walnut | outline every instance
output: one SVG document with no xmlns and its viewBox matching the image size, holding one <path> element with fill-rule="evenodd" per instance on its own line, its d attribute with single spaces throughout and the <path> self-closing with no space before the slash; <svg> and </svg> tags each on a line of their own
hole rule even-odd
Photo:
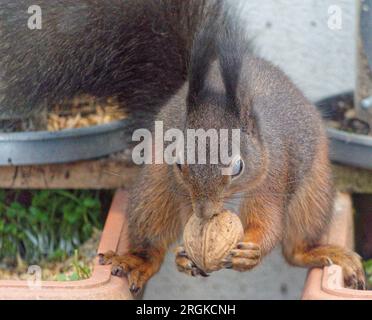
<svg viewBox="0 0 372 320">
<path fill-rule="evenodd" d="M 200 269 L 208 273 L 221 269 L 221 261 L 236 247 L 237 243 L 243 239 L 244 232 L 242 224 L 238 215 L 229 211 L 225 211 L 217 215 L 206 221 L 194 215 L 189 219 L 184 231 L 184 244 L 187 255 L 196 265 Z"/>
</svg>

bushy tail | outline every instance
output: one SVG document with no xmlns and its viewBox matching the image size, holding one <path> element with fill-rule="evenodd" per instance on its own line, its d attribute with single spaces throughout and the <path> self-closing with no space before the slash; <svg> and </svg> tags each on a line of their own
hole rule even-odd
<svg viewBox="0 0 372 320">
<path fill-rule="evenodd" d="M 100 96 L 117 96 L 128 109 L 153 113 L 183 84 L 187 77 L 187 64 L 194 35 L 201 22 L 210 16 L 217 17 L 220 13 L 219 0 L 64 0 L 58 1 L 42 0 L 36 1 L 42 10 L 42 30 L 28 30 L 27 21 L 30 16 L 26 10 L 36 2 L 32 0 L 0 0 L 0 117 L 14 117 L 38 110 L 39 106 L 84 93 Z"/>
</svg>

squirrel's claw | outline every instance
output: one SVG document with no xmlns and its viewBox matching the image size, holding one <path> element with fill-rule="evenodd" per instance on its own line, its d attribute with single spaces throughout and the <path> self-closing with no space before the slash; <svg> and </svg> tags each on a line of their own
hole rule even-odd
<svg viewBox="0 0 372 320">
<path fill-rule="evenodd" d="M 112 251 L 109 251 L 105 253 L 99 253 L 98 256 L 98 263 L 101 265 L 107 265 L 112 264 L 112 260 L 116 255 L 116 253 Z"/>
<path fill-rule="evenodd" d="M 176 261 L 177 269 L 181 272 L 194 277 L 200 276 L 205 277 L 209 277 L 209 275 L 202 270 L 198 268 L 192 260 L 188 258 L 188 257 L 184 248 L 185 247 L 178 247 L 176 250 Z"/>
<path fill-rule="evenodd" d="M 130 287 L 130 290 L 132 294 L 136 296 L 137 295 L 142 291 L 142 288 L 138 287 L 133 283 Z"/>
<path fill-rule="evenodd" d="M 237 245 L 235 249 L 233 249 L 227 257 L 223 259 L 221 263 L 223 268 L 228 269 L 233 269 L 237 271 L 246 271 L 250 270 L 256 266 L 260 263 L 262 254 L 261 253 L 261 248 L 257 244 L 251 243 L 246 243 L 242 242 Z"/>
<path fill-rule="evenodd" d="M 131 292 L 134 296 L 138 295 L 142 290 L 145 284 L 154 273 L 157 272 L 158 266 L 157 264 L 152 264 L 149 260 L 138 254 L 130 253 L 125 254 L 120 256 L 115 254 L 115 253 L 111 251 L 104 254 L 98 254 L 99 263 L 102 265 L 112 264 L 111 275 L 120 277 L 124 276 L 128 276 L 129 288 Z"/>
<path fill-rule="evenodd" d="M 111 274 L 115 276 L 120 277 L 124 276 L 124 269 L 119 265 L 115 266 L 113 266 L 111 270 Z"/>
<path fill-rule="evenodd" d="M 196 267 L 193 267 L 192 270 L 191 274 L 193 275 L 191 276 L 197 277 L 195 276 L 209 277 L 209 274 L 206 273 L 202 270 Z"/>
</svg>

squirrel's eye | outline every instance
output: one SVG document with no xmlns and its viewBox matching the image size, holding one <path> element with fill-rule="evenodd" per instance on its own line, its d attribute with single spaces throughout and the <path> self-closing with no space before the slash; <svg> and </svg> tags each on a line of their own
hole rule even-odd
<svg viewBox="0 0 372 320">
<path fill-rule="evenodd" d="M 242 159 L 241 158 L 237 158 L 232 165 L 231 170 L 231 174 L 232 178 L 235 178 L 239 176 L 243 171 L 244 167 L 244 163 Z"/>
<path fill-rule="evenodd" d="M 176 163 L 176 165 L 180 172 L 181 170 L 182 172 L 182 165 L 180 163 Z"/>
</svg>

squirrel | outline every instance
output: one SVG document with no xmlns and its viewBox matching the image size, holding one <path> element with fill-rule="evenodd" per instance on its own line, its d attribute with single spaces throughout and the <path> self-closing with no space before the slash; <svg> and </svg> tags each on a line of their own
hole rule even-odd
<svg viewBox="0 0 372 320">
<path fill-rule="evenodd" d="M 224 14 L 224 0 L 79 0 L 64 0 L 50 5 L 49 0 L 39 0 L 38 4 L 42 7 L 45 27 L 30 34 L 21 29 L 21 12 L 27 4 L 32 4 L 30 0 L 4 1 L 0 4 L 0 17 L 9 19 L 0 35 L 0 111 L 15 114 L 35 110 L 44 102 L 81 93 L 92 93 L 96 95 L 119 95 L 132 110 L 145 110 L 145 117 L 136 119 L 152 128 L 154 120 L 162 121 L 165 128 L 177 128 L 183 132 L 189 129 L 241 129 L 240 155 L 229 164 L 232 175 L 222 175 L 221 165 L 177 163 L 144 165 L 131 192 L 128 206 L 130 251 L 126 253 L 99 253 L 100 264 L 112 264 L 112 275 L 127 275 L 131 292 L 138 295 L 148 280 L 159 271 L 167 249 L 177 241 L 189 217 L 194 214 L 207 219 L 223 210 L 226 203 L 238 199 L 240 203 L 239 215 L 245 231 L 244 238 L 223 262 L 221 267 L 238 271 L 247 271 L 259 265 L 263 257 L 281 243 L 284 257 L 292 265 L 303 267 L 322 267 L 334 263 L 342 267 L 346 287 L 365 289 L 365 279 L 360 257 L 355 253 L 344 248 L 324 243 L 323 239 L 333 218 L 334 192 L 328 152 L 328 142 L 321 116 L 317 109 L 279 68 L 254 54 L 233 18 Z M 188 258 L 184 248 L 180 246 L 176 251 L 176 266 L 180 271 L 192 276 L 208 276 Z M 63 13 L 65 8 L 73 8 L 73 14 L 70 18 L 68 32 L 61 31 Z"/>
<path fill-rule="evenodd" d="M 43 106 L 48 105 L 83 94 L 88 94 L 99 97 L 109 97 L 116 96 L 129 112 L 133 109 L 133 126 L 128 129 L 129 135 L 137 125 L 142 128 L 146 122 L 151 123 L 160 106 L 185 83 L 187 75 L 187 65 L 194 35 L 201 22 L 207 19 L 218 20 L 221 10 L 221 0 L 85 0 L 37 1 L 41 14 L 41 29 L 29 30 L 27 22 L 33 17 L 28 11 L 36 2 L 31 0 L 1 0 L 0 8 L 0 113 L 3 118 L 12 119 L 35 113 Z"/>
<path fill-rule="evenodd" d="M 284 257 L 291 265 L 310 268 L 327 266 L 334 263 L 343 267 L 345 286 L 356 289 L 365 289 L 365 278 L 360 256 L 344 248 L 324 243 L 322 238 L 326 233 L 332 219 L 335 192 L 333 186 L 328 153 L 328 142 L 321 115 L 313 104 L 309 102 L 301 92 L 281 70 L 265 60 L 257 57 L 252 53 L 237 24 L 229 22 L 217 29 L 206 28 L 196 35 L 190 62 L 188 81 L 162 108 L 157 116 L 157 121 L 163 121 L 165 129 L 176 128 L 182 130 L 186 136 L 186 130 L 191 129 L 241 128 L 241 155 L 231 163 L 232 175 L 223 176 L 221 166 L 210 164 L 157 164 L 145 165 L 131 193 L 128 211 L 131 251 L 121 256 L 111 252 L 99 256 L 102 264 L 112 264 L 112 274 L 117 275 L 128 275 L 131 293 L 138 294 L 146 283 L 159 269 L 169 246 L 177 240 L 191 214 L 207 219 L 223 210 L 225 204 L 234 199 L 240 199 L 240 216 L 245 231 L 244 238 L 224 261 L 221 267 L 238 271 L 246 271 L 256 267 L 273 248 L 281 244 Z M 176 248 L 176 263 L 178 270 L 192 276 L 209 276 L 190 260 L 183 246 Z"/>
</svg>

